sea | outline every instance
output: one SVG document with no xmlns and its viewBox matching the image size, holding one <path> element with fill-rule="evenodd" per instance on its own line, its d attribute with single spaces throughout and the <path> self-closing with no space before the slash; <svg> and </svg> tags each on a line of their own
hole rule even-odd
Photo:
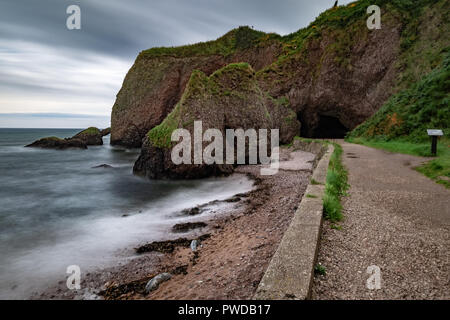
<svg viewBox="0 0 450 320">
<path fill-rule="evenodd" d="M 173 224 L 188 221 L 193 218 L 180 215 L 181 210 L 208 203 L 214 200 L 224 200 L 236 194 L 250 191 L 254 184 L 248 177 L 240 175 L 185 181 L 152 180 L 133 175 L 132 168 L 141 150 L 110 146 L 109 136 L 104 137 L 104 144 L 100 146 L 91 146 L 86 150 L 53 150 L 23 147 L 42 137 L 55 136 L 62 138 L 73 136 L 82 129 L 0 129 L 0 299 L 25 299 L 51 286 L 66 276 L 68 266 L 78 266 L 82 272 L 109 267 L 135 256 L 133 248 L 142 243 L 167 238 Z M 105 164 L 113 168 L 96 167 Z"/>
</svg>

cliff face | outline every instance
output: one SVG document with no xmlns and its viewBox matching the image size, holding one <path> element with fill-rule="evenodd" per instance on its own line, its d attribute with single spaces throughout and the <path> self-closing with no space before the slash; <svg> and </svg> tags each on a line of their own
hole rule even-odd
<svg viewBox="0 0 450 320">
<path fill-rule="evenodd" d="M 450 1 L 438 1 L 421 15 L 417 22 L 418 25 L 415 42 L 404 41 L 404 45 L 409 45 L 402 55 L 402 59 L 399 91 L 390 97 L 382 107 L 377 111 L 375 115 L 353 130 L 350 136 L 352 138 L 380 138 L 384 140 L 399 139 L 416 142 L 430 141 L 426 130 L 430 128 L 441 128 L 447 136 L 450 130 Z"/>
<path fill-rule="evenodd" d="M 143 139 L 148 131 L 163 121 L 180 99 L 193 70 L 199 70 L 208 75 L 230 63 L 237 62 L 249 62 L 256 71 L 273 62 L 281 51 L 281 44 L 270 36 L 246 27 L 241 27 L 214 41 L 177 48 L 156 48 L 141 52 L 133 66 L 127 74 L 112 111 L 111 124 L 111 143 L 131 147 L 140 147 Z"/>
<path fill-rule="evenodd" d="M 258 73 L 258 78 L 263 88 L 267 90 L 273 97 L 286 96 L 303 125 L 302 135 L 308 137 L 315 137 L 320 134 L 320 118 L 324 116 L 333 118 L 340 122 L 347 130 L 351 130 L 373 114 L 392 92 L 395 79 L 397 73 L 395 63 L 399 54 L 400 25 L 395 19 L 385 19 L 384 26 L 382 30 L 370 31 L 362 25 L 365 21 L 359 22 L 351 28 L 343 30 L 324 30 L 318 38 L 313 37 L 302 44 L 303 49 L 288 56 L 281 63 L 272 65 Z"/>
<path fill-rule="evenodd" d="M 232 31 L 216 41 L 178 48 L 157 48 L 142 52 L 127 76 L 112 113 L 112 143 L 139 147 L 143 138 L 142 154 L 135 166 L 135 172 L 151 177 L 195 177 L 213 174 L 231 169 L 206 166 L 174 167 L 170 160 L 171 143 L 161 144 L 161 136 L 167 139 L 176 127 L 191 130 L 192 121 L 202 120 L 206 126 L 223 130 L 227 128 L 277 128 L 281 130 L 281 143 L 288 142 L 295 134 L 310 137 L 340 137 L 369 118 L 396 92 L 411 85 L 439 65 L 448 45 L 448 1 L 418 0 L 414 2 L 394 0 L 361 0 L 352 4 L 331 9 L 320 15 L 309 27 L 284 37 L 259 32 L 243 27 Z M 382 30 L 369 30 L 366 25 L 367 6 L 378 4 L 382 10 Z M 233 62 L 248 62 L 249 66 L 230 65 Z M 199 83 L 208 84 L 199 88 Z M 198 96 L 191 92 L 202 92 Z"/>
</svg>

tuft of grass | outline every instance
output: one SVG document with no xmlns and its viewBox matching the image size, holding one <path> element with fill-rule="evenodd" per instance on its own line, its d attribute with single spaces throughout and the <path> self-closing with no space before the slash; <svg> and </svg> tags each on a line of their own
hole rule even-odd
<svg viewBox="0 0 450 320">
<path fill-rule="evenodd" d="M 340 145 L 333 143 L 334 151 L 330 159 L 330 162 L 327 174 L 327 178 L 325 188 L 325 193 L 323 198 L 324 214 L 326 219 L 332 222 L 337 222 L 343 220 L 341 198 L 346 195 L 349 186 L 347 182 L 348 181 L 347 172 L 343 165 L 341 160 L 343 151 L 342 147 Z"/>
<path fill-rule="evenodd" d="M 307 194 L 306 197 L 309 198 L 314 198 L 312 199 L 318 198 L 318 196 L 310 194 Z"/>
<path fill-rule="evenodd" d="M 326 274 L 326 268 L 319 263 L 320 264 L 317 264 L 314 268 L 314 273 L 320 275 L 325 276 Z"/>
<path fill-rule="evenodd" d="M 338 230 L 338 231 L 342 230 L 342 226 L 336 224 L 332 224 L 331 227 L 331 229 Z"/>
<path fill-rule="evenodd" d="M 312 185 L 322 185 L 322 183 L 321 183 L 316 180 L 312 178 L 310 182 Z"/>
</svg>

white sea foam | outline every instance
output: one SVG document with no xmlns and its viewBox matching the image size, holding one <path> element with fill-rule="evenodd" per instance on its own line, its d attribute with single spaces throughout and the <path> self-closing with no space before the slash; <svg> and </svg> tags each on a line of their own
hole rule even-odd
<svg viewBox="0 0 450 320">
<path fill-rule="evenodd" d="M 84 218 L 76 218 L 69 221 L 59 222 L 66 227 L 59 230 L 56 243 L 37 246 L 30 244 L 30 250 L 11 252 L 7 262 L 2 262 L 0 278 L 0 299 L 26 298 L 34 291 L 38 291 L 49 286 L 56 285 L 58 281 L 63 280 L 69 275 L 64 274 L 68 265 L 79 265 L 83 273 L 98 267 L 108 267 L 127 257 L 134 255 L 132 248 L 141 243 L 166 238 L 170 229 L 174 224 L 187 221 L 193 217 L 183 217 L 173 214 L 181 210 L 204 204 L 214 200 L 224 200 L 236 194 L 246 192 L 252 189 L 253 182 L 243 175 L 235 175 L 225 178 L 206 179 L 197 183 L 194 188 L 185 187 L 177 190 L 168 196 L 150 203 L 139 212 L 128 212 L 130 216 L 122 217 L 122 212 L 99 212 L 98 218 L 91 215 Z M 117 251 L 124 248 L 129 248 L 125 252 L 118 256 Z"/>
</svg>

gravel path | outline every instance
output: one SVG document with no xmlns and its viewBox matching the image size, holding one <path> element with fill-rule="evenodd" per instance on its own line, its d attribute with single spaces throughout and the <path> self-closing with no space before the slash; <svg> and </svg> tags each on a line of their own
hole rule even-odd
<svg viewBox="0 0 450 320">
<path fill-rule="evenodd" d="M 349 171 L 350 195 L 343 199 L 345 220 L 341 223 L 342 230 L 331 229 L 330 222 L 325 222 L 319 251 L 318 260 L 326 269 L 326 276 L 317 275 L 314 281 L 312 299 L 450 299 L 450 191 L 430 180 L 412 169 L 427 159 L 406 155 L 396 154 L 340 141 L 344 149 L 343 162 Z M 366 288 L 366 281 L 370 276 L 366 269 L 373 264 L 381 269 L 381 290 L 370 290 Z"/>
</svg>

